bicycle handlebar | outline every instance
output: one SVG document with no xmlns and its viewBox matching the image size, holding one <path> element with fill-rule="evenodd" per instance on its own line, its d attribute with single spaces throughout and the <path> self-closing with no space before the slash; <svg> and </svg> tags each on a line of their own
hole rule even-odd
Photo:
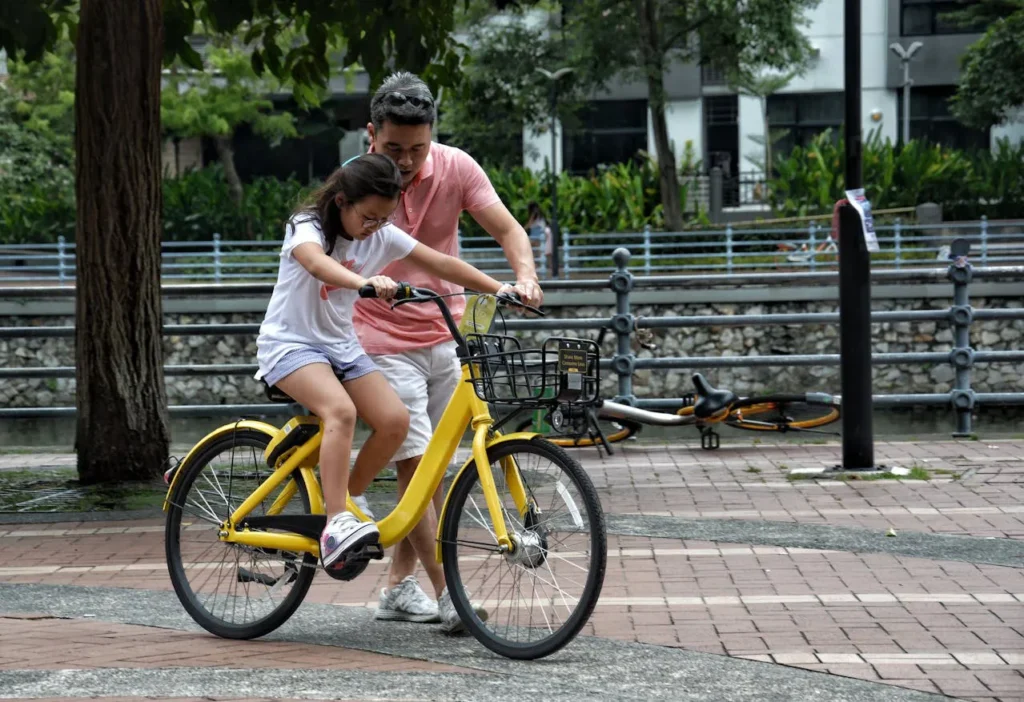
<svg viewBox="0 0 1024 702">
<path fill-rule="evenodd" d="M 443 297 L 434 291 L 427 288 L 414 287 L 409 282 L 398 282 L 398 288 L 394 297 L 395 306 L 408 303 L 433 301 L 437 304 L 453 338 L 459 347 L 465 347 L 465 342 Z M 546 314 L 538 309 L 523 303 L 519 294 L 513 291 L 495 296 L 500 303 L 513 305 L 527 309 L 541 316 Z M 365 285 L 358 290 L 359 297 L 374 299 L 378 298 L 376 290 L 372 285 Z"/>
</svg>

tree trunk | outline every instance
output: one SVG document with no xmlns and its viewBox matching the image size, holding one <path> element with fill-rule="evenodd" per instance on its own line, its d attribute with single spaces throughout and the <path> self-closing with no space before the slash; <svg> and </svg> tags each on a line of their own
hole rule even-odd
<svg viewBox="0 0 1024 702">
<path fill-rule="evenodd" d="M 76 445 L 79 475 L 84 484 L 157 476 L 169 452 L 169 428 L 162 364 L 160 270 L 162 194 L 161 182 L 160 75 L 163 47 L 162 0 L 82 0 L 78 28 L 75 124 L 77 221 L 76 343 L 77 411 Z"/>
<path fill-rule="evenodd" d="M 224 170 L 224 175 L 228 185 L 230 194 L 237 207 L 241 210 L 244 195 L 243 186 L 235 166 L 232 136 L 215 137 L 215 144 L 219 159 Z"/>
<path fill-rule="evenodd" d="M 659 169 L 661 196 L 666 227 L 670 231 L 681 231 L 683 227 L 683 218 L 675 156 L 672 150 L 668 135 L 666 113 L 666 98 L 663 81 L 664 73 L 664 55 L 661 45 L 661 38 L 656 9 L 656 0 L 636 0 L 639 20 L 641 47 L 649 98 L 656 155 Z"/>
</svg>

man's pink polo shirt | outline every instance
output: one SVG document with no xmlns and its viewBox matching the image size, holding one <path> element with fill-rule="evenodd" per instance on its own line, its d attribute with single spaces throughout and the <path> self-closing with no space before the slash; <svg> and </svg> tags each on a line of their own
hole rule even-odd
<svg viewBox="0 0 1024 702">
<path fill-rule="evenodd" d="M 433 142 L 423 167 L 402 195 L 394 217 L 394 224 L 408 233 L 419 242 L 442 253 L 459 257 L 457 233 L 461 211 L 477 212 L 498 203 L 500 199 L 482 168 L 465 151 Z M 364 350 L 369 354 L 386 355 L 432 346 L 451 340 L 451 336 L 436 305 L 432 303 L 405 304 L 395 309 L 378 300 L 360 299 L 355 306 L 354 323 Z M 403 259 L 386 266 L 380 273 L 393 279 L 432 289 L 442 294 L 462 292 L 463 288 L 434 277 Z M 460 319 L 465 307 L 464 297 L 453 297 L 446 300 L 456 320 Z"/>
</svg>

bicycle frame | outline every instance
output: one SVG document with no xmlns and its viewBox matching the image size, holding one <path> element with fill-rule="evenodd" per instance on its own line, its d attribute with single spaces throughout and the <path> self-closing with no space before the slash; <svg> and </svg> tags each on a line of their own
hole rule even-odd
<svg viewBox="0 0 1024 702">
<path fill-rule="evenodd" d="M 463 363 L 460 381 L 444 412 L 406 491 L 394 509 L 377 523 L 381 547 L 387 548 L 405 537 L 425 514 L 468 427 L 473 429 L 472 456 L 463 467 L 463 471 L 475 462 L 499 548 L 505 550 L 514 548 L 505 524 L 501 503 L 487 457 L 488 449 L 495 444 L 514 439 L 531 438 L 537 434 L 525 432 L 497 436 L 490 430 L 494 422 L 487 404 L 474 392 L 469 365 Z M 319 556 L 319 540 L 300 533 L 273 533 L 249 528 L 247 521 L 260 521 L 260 526 L 290 531 L 302 520 L 318 519 L 316 526 L 321 530 L 326 516 L 322 491 L 313 471 L 318 461 L 322 437 L 322 424 L 313 436 L 300 445 L 234 511 L 221 527 L 220 540 L 252 547 L 293 552 L 304 552 Z M 314 417 L 295 417 L 281 429 L 260 422 L 244 421 L 220 427 L 202 441 L 185 457 L 170 484 L 164 506 L 166 510 L 185 466 L 201 446 L 238 428 L 252 429 L 277 437 L 290 431 L 296 425 L 321 421 Z M 298 490 L 294 484 L 287 485 L 268 510 L 266 515 L 248 519 L 251 512 L 277 488 L 289 479 L 298 470 L 312 502 L 309 515 L 280 515 L 284 508 Z M 506 482 L 520 515 L 528 511 L 528 497 L 514 460 L 504 460 L 503 467 Z M 439 518 L 439 535 L 450 496 L 450 490 Z M 364 517 L 348 498 L 348 509 Z"/>
</svg>

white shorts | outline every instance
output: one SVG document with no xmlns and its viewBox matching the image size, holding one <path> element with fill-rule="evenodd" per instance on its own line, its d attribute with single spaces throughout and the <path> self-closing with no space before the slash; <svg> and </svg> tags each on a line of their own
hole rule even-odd
<svg viewBox="0 0 1024 702">
<path fill-rule="evenodd" d="M 406 440 L 395 455 L 393 461 L 399 461 L 423 455 L 433 433 L 461 377 L 461 368 L 456 353 L 456 345 L 453 340 L 431 347 L 417 349 L 394 355 L 373 355 L 372 360 L 392 386 L 409 411 L 410 425 Z"/>
</svg>

